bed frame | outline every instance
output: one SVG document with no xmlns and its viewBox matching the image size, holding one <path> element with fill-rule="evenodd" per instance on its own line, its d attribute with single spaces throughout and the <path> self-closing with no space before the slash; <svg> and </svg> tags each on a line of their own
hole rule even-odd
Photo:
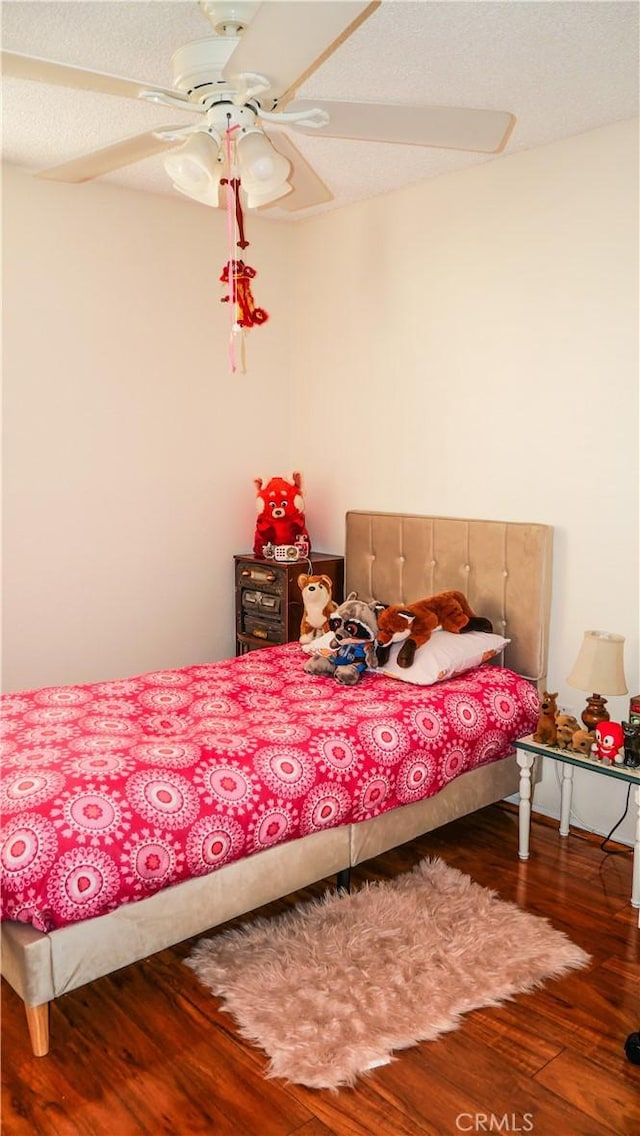
<svg viewBox="0 0 640 1136">
<path fill-rule="evenodd" d="M 27 924 L 6 921 L 0 924 L 2 952 L 1 973 L 24 1001 L 33 1054 L 43 1057 L 49 1050 L 49 1007 L 52 1000 L 78 987 L 322 879 L 332 876 L 401 844 L 518 791 L 519 779 L 515 757 L 464 773 L 434 797 L 355 824 L 304 837 L 218 869 L 210 875 L 183 882 L 119 910 L 44 934 Z M 346 593 L 355 590 L 361 598 L 401 604 L 453 587 L 464 592 L 475 610 L 493 621 L 494 629 L 512 640 L 503 660 L 511 669 L 543 686 L 546 678 L 553 529 L 546 525 L 355 511 L 346 516 Z"/>
</svg>

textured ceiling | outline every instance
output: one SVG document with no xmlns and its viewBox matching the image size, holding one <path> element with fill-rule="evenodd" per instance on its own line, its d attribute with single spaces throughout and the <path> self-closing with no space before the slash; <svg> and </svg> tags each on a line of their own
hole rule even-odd
<svg viewBox="0 0 640 1136">
<path fill-rule="evenodd" d="M 503 155 L 507 156 L 638 115 L 638 5 L 632 0 L 561 2 L 430 0 L 385 0 L 369 19 L 297 90 L 298 97 L 403 102 L 510 110 L 518 120 Z M 2 4 L 2 47 L 161 85 L 171 86 L 170 57 L 177 47 L 212 31 L 195 0 L 65 0 L 6 0 Z M 193 116 L 125 98 L 95 94 L 8 78 L 3 81 L 3 155 L 6 161 L 36 171 L 163 124 L 193 122 Z M 263 216 L 290 220 L 392 190 L 400 186 L 505 157 L 382 143 L 316 138 L 291 132 L 292 140 L 333 192 L 334 201 L 300 215 L 268 210 Z M 158 156 L 99 179 L 139 191 L 176 196 Z"/>
</svg>

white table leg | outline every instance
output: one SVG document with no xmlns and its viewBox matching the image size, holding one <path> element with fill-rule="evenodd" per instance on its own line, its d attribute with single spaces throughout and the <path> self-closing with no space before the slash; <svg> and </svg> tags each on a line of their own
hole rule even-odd
<svg viewBox="0 0 640 1136">
<path fill-rule="evenodd" d="M 519 793 L 519 859 L 524 860 L 529 859 L 530 818 L 531 814 L 531 769 L 536 756 L 532 752 L 516 749 L 516 757 L 520 770 Z"/>
<path fill-rule="evenodd" d="M 635 802 L 637 807 L 637 816 L 634 847 L 633 863 L 632 894 L 631 903 L 636 908 L 640 908 L 640 786 L 635 788 L 634 793 Z"/>
<path fill-rule="evenodd" d="M 562 836 L 568 836 L 570 832 L 570 818 L 573 784 L 574 768 L 571 764 L 564 762 L 562 768 L 561 803 L 561 813 L 559 833 Z"/>
</svg>

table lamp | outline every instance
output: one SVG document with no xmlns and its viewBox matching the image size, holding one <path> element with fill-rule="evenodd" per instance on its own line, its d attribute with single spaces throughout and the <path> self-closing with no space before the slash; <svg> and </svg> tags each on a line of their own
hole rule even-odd
<svg viewBox="0 0 640 1136">
<path fill-rule="evenodd" d="M 623 657 L 625 637 L 620 635 L 598 630 L 589 630 L 584 632 L 583 642 L 572 670 L 566 681 L 570 686 L 586 692 L 593 691 L 589 696 L 581 717 L 586 729 L 593 732 L 600 721 L 607 721 L 611 718 L 605 707 L 607 700 L 602 695 L 622 695 L 628 692 L 624 674 Z"/>
</svg>

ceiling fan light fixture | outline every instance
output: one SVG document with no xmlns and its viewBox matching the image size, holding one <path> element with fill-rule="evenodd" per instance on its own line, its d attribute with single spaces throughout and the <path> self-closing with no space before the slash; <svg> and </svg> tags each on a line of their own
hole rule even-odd
<svg viewBox="0 0 640 1136">
<path fill-rule="evenodd" d="M 172 151 L 163 159 L 163 163 L 176 188 L 190 196 L 195 196 L 199 199 L 215 188 L 216 195 L 220 177 L 220 166 L 217 160 L 220 149 L 220 137 L 214 131 L 198 131 L 191 136 L 184 145 Z"/>
<path fill-rule="evenodd" d="M 288 180 L 291 169 L 289 161 L 274 148 L 264 133 L 260 129 L 244 130 L 236 142 L 236 154 L 240 171 L 241 180 L 247 191 L 261 195 L 275 190 Z"/>
<path fill-rule="evenodd" d="M 218 181 L 202 192 L 198 192 L 194 190 L 188 190 L 174 182 L 172 187 L 182 194 L 199 203 L 207 205 L 216 208 L 220 208 L 220 184 Z"/>
<path fill-rule="evenodd" d="M 269 205 L 292 192 L 293 187 L 290 183 L 285 181 L 284 183 L 272 190 L 263 191 L 258 188 L 248 188 L 241 183 L 245 193 L 246 207 L 250 209 L 257 209 L 263 206 Z"/>
</svg>

